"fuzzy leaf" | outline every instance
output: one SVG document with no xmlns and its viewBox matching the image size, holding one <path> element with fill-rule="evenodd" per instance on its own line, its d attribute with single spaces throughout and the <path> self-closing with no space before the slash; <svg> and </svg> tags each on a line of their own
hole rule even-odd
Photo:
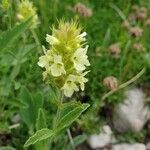
<svg viewBox="0 0 150 150">
<path fill-rule="evenodd" d="M 24 147 L 27 147 L 31 145 L 37 143 L 35 142 L 41 141 L 48 138 L 52 137 L 54 133 L 52 132 L 54 131 L 47 129 L 49 128 L 44 128 L 40 130 L 39 130 L 32 136 L 28 139 L 24 145 Z"/>
<path fill-rule="evenodd" d="M 56 130 L 59 131 L 67 127 L 73 123 L 81 114 L 83 112 L 89 107 L 89 104 L 79 104 L 76 103 L 73 105 L 74 104 L 70 105 L 67 104 L 68 107 L 66 108 L 65 106 L 64 109 L 62 109 L 61 113 L 63 113 L 63 116 L 57 121 L 56 126 Z M 65 115 L 64 113 L 65 111 Z M 61 116 L 61 114 L 59 115 Z M 69 111 L 66 111 L 67 110 Z"/>
<path fill-rule="evenodd" d="M 38 116 L 38 117 L 36 121 L 36 129 L 39 130 L 43 128 L 46 128 L 47 127 L 45 115 L 43 109 L 39 109 Z"/>
<path fill-rule="evenodd" d="M 18 25 L 17 25 L 10 30 L 3 33 L 0 37 L 0 49 L 1 51 L 5 50 L 10 47 L 13 43 L 25 30 L 29 26 L 31 19 L 31 18 L 26 21 Z"/>
<path fill-rule="evenodd" d="M 41 94 L 39 93 L 35 93 L 37 94 L 31 95 L 31 93 L 26 89 L 28 88 L 23 87 L 22 86 L 21 91 L 19 95 L 19 99 L 27 106 L 26 108 L 22 108 L 20 109 L 21 115 L 22 120 L 26 123 L 29 128 L 32 126 L 33 127 L 35 126 L 37 117 L 38 116 L 38 112 L 39 108 L 42 108 L 43 104 L 43 98 Z"/>
</svg>

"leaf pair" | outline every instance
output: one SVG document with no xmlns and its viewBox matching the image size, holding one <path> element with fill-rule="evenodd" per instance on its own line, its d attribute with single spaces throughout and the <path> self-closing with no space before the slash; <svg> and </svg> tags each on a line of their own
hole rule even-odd
<svg viewBox="0 0 150 150">
<path fill-rule="evenodd" d="M 69 102 L 71 103 L 66 103 L 62 105 L 58 114 L 57 117 L 55 124 L 55 126 L 53 130 L 47 129 L 49 128 L 44 128 L 40 130 L 39 130 L 32 136 L 27 140 L 24 146 L 25 147 L 32 145 L 30 144 L 35 144 L 36 142 L 44 140 L 48 138 L 54 138 L 52 137 L 57 136 L 57 134 L 71 125 L 81 114 L 83 112 L 89 107 L 89 104 L 83 104 L 75 102 Z"/>
</svg>

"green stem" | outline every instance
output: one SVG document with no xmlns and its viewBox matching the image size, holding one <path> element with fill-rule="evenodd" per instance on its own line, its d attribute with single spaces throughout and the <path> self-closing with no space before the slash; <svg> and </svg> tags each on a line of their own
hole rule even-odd
<svg viewBox="0 0 150 150">
<path fill-rule="evenodd" d="M 41 45 L 39 41 L 39 39 L 34 29 L 31 29 L 32 34 L 36 43 L 38 50 L 41 51 Z"/>
<path fill-rule="evenodd" d="M 139 78 L 145 73 L 146 69 L 144 67 L 138 74 L 128 81 L 122 84 L 116 89 L 112 90 L 104 95 L 102 98 L 102 100 L 104 100 L 111 95 L 117 91 L 120 91 L 118 90 L 122 89 L 126 87 L 135 81 Z"/>
<path fill-rule="evenodd" d="M 60 113 L 60 108 L 63 103 L 64 94 L 62 93 L 61 92 L 60 105 L 59 103 L 56 115 L 56 118 L 54 122 L 53 127 L 54 128 L 58 120 Z M 70 129 L 67 129 L 67 131 L 68 137 L 72 146 L 72 149 L 75 150 L 75 145 L 73 141 L 73 140 Z"/>
<path fill-rule="evenodd" d="M 75 146 L 71 133 L 70 129 L 67 129 L 68 138 L 69 138 L 71 145 L 73 150 L 75 150 Z"/>
</svg>

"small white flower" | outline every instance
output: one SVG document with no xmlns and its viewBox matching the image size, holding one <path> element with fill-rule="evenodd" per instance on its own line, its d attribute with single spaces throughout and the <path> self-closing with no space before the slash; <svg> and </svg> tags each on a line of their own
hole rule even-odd
<svg viewBox="0 0 150 150">
<path fill-rule="evenodd" d="M 20 14 L 17 14 L 17 18 L 20 20 L 24 20 L 24 16 Z"/>
<path fill-rule="evenodd" d="M 49 64 L 49 60 L 47 56 L 42 56 L 40 57 L 39 58 L 38 65 L 43 68 L 44 67 L 48 66 Z"/>
<path fill-rule="evenodd" d="M 59 40 L 53 36 L 52 36 L 48 34 L 46 34 L 46 41 L 51 45 L 57 45 L 59 42 Z"/>
<path fill-rule="evenodd" d="M 62 56 L 58 55 L 54 55 L 54 63 L 50 66 L 51 74 L 56 77 L 63 75 L 61 74 L 66 74 L 66 72 L 64 68 L 64 64 L 62 62 Z"/>
<path fill-rule="evenodd" d="M 43 49 L 45 55 L 44 55 L 40 57 L 39 58 L 38 65 L 43 68 L 43 67 L 48 68 L 50 63 L 53 59 L 52 53 L 49 49 L 47 52 L 44 46 Z"/>
<path fill-rule="evenodd" d="M 82 71 L 86 69 L 85 65 L 86 66 L 89 66 L 90 64 L 88 60 L 88 56 L 86 55 L 88 47 L 87 45 L 85 48 L 78 48 L 75 52 L 72 58 L 73 59 L 71 59 L 74 64 L 75 69 L 78 71 Z"/>
<path fill-rule="evenodd" d="M 86 41 L 86 40 L 85 36 L 88 34 L 85 32 L 82 33 L 76 37 L 79 38 L 80 41 L 83 42 L 81 41 Z"/>
<path fill-rule="evenodd" d="M 81 74 L 82 75 L 77 76 L 77 81 L 80 85 L 82 91 L 84 91 L 86 81 L 87 83 L 88 81 L 89 80 L 84 77 L 89 71 L 87 71 Z"/>
<path fill-rule="evenodd" d="M 69 75 L 63 87 L 62 88 L 63 92 L 64 90 L 64 95 L 68 97 L 71 97 L 74 92 L 75 91 L 79 91 L 79 89 L 75 82 L 76 82 L 77 77 L 74 75 Z"/>
</svg>

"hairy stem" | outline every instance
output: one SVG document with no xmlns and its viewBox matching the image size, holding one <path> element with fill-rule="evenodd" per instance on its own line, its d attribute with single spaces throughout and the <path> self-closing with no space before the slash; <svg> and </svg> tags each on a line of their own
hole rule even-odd
<svg viewBox="0 0 150 150">
<path fill-rule="evenodd" d="M 116 89 L 112 90 L 104 95 L 102 98 L 102 100 L 104 100 L 111 95 L 117 91 L 119 91 L 121 89 L 126 87 L 135 81 L 143 75 L 146 70 L 144 67 L 138 74 L 128 81 L 122 84 Z"/>
<path fill-rule="evenodd" d="M 73 141 L 73 140 L 70 129 L 67 129 L 68 138 L 69 138 L 71 145 L 73 150 L 75 150 L 75 145 Z M 57 119 L 59 118 L 60 112 L 60 107 L 62 106 L 59 106 L 58 107 L 56 117 L 56 119 L 54 123 L 54 128 L 58 120 Z M 61 105 L 63 104 L 64 95 L 65 94 L 61 93 L 60 104 Z"/>
</svg>

